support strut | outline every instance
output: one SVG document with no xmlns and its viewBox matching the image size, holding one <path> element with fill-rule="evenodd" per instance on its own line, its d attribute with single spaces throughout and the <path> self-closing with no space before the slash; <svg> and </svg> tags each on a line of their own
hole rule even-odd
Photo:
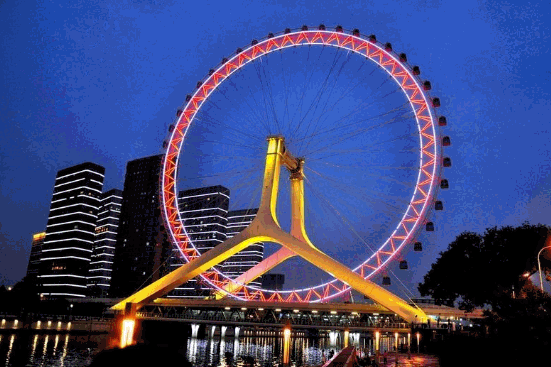
<svg viewBox="0 0 551 367">
<path fill-rule="evenodd" d="M 226 240 L 209 251 L 142 289 L 113 307 L 113 309 L 122 310 L 126 303 L 134 303 L 138 308 L 166 294 L 178 286 L 206 271 L 252 244 L 259 242 L 272 242 L 282 245 L 281 249 L 229 283 L 224 289 L 216 294 L 217 300 L 241 288 L 241 284 L 247 284 L 289 258 L 297 255 L 348 285 L 352 288 L 399 315 L 410 323 L 425 323 L 428 317 L 421 309 L 413 307 L 392 293 L 361 276 L 316 248 L 307 235 L 304 224 L 304 188 L 303 159 L 293 157 L 286 149 L 283 136 L 273 136 L 268 138 L 268 145 L 260 206 L 255 218 L 247 228 L 235 236 Z M 276 211 L 280 171 L 283 164 L 291 173 L 290 181 L 291 193 L 291 230 L 289 234 L 282 230 L 277 220 Z"/>
</svg>

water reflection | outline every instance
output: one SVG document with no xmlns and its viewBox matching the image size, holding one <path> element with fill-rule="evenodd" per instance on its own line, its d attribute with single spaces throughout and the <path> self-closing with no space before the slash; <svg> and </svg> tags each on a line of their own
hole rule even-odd
<svg viewBox="0 0 551 367">
<path fill-rule="evenodd" d="M 108 339 L 106 334 L 97 335 L 45 334 L 41 333 L 33 334 L 19 332 L 10 334 L 0 334 L 0 366 L 4 362 L 6 366 L 59 367 L 72 367 L 89 366 L 95 354 L 105 348 Z M 255 336 L 250 334 L 240 338 L 215 336 L 200 338 L 188 338 L 186 342 L 188 360 L 196 367 L 239 367 L 252 366 L 257 367 L 280 366 L 283 352 L 283 345 L 282 338 L 275 336 Z M 315 339 L 314 338 L 292 338 L 291 353 L 291 364 L 298 367 L 317 366 L 322 364 L 324 356 L 328 356 L 331 349 L 338 349 L 339 345 L 335 346 L 327 339 Z"/>
<path fill-rule="evenodd" d="M 94 352 L 98 352 L 106 347 L 107 335 L 92 335 L 88 336 L 64 334 L 47 335 L 41 334 L 31 334 L 18 332 L 11 334 L 0 334 L 0 365 L 11 366 L 49 367 L 53 366 L 60 367 L 74 367 L 87 366 L 91 363 Z"/>
</svg>

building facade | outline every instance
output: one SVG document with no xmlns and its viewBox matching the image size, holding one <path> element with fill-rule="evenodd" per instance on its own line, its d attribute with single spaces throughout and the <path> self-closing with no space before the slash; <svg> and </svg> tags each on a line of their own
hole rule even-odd
<svg viewBox="0 0 551 367">
<path fill-rule="evenodd" d="M 126 297 L 156 280 L 166 272 L 167 262 L 171 249 L 167 239 L 160 213 L 159 184 L 159 177 L 162 165 L 163 155 L 156 155 L 131 161 L 127 164 L 121 209 L 113 267 L 111 283 L 109 293 L 110 297 Z"/>
<path fill-rule="evenodd" d="M 255 243 L 232 256 L 223 263 L 222 267 L 222 271 L 233 279 L 234 279 L 256 265 L 263 260 L 264 250 L 264 243 Z M 228 212 L 228 221 L 226 233 L 228 238 L 230 238 L 242 231 L 253 221 L 259 209 L 243 209 Z M 254 286 L 261 287 L 262 283 L 262 277 L 259 277 L 248 284 Z"/>
<path fill-rule="evenodd" d="M 90 296 L 97 297 L 107 297 L 110 285 L 116 246 L 116 237 L 118 232 L 119 220 L 123 197 L 123 191 L 116 189 L 112 189 L 102 194 L 95 229 L 95 238 L 93 247 L 87 284 Z"/>
<path fill-rule="evenodd" d="M 40 292 L 47 297 L 85 297 L 87 293 L 86 288 L 89 267 L 95 236 L 96 222 L 104 180 L 105 169 L 101 166 L 88 162 L 64 169 L 57 173 L 43 246 L 39 269 Z"/>
<path fill-rule="evenodd" d="M 42 252 L 42 248 L 46 234 L 46 232 L 41 232 L 33 234 L 31 250 L 26 276 L 26 277 L 31 278 L 35 280 L 39 273 L 40 260 Z"/>
<path fill-rule="evenodd" d="M 227 217 L 230 195 L 229 189 L 219 185 L 208 187 L 180 191 L 178 197 L 178 204 L 181 217 L 184 223 L 186 232 L 192 242 L 201 254 L 211 249 L 222 242 L 226 239 Z M 206 285 L 202 284 L 200 276 L 189 281 L 178 287 L 167 296 L 171 297 L 202 298 L 210 296 L 210 288 Z M 170 269 L 174 270 L 182 264 L 177 249 L 173 249 L 173 255 L 171 259 Z"/>
<path fill-rule="evenodd" d="M 249 209 L 229 211 L 230 190 L 222 185 L 180 191 L 178 197 L 178 204 L 181 217 L 184 223 L 186 232 L 193 244 L 202 254 L 245 229 L 256 216 L 257 209 Z M 262 261 L 264 247 L 263 243 L 256 243 L 239 252 L 218 265 L 217 268 L 230 277 L 235 278 Z M 203 284 L 200 277 L 197 277 L 178 287 L 168 295 L 169 297 L 200 298 L 208 297 L 212 292 L 208 284 Z M 182 264 L 178 251 L 174 248 L 169 269 L 174 270 Z M 257 279 L 249 284 L 256 286 L 261 286 L 261 279 Z"/>
</svg>

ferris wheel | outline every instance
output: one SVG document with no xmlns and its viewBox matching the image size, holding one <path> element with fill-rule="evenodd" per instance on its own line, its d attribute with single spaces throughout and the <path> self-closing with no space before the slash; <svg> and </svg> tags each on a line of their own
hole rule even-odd
<svg viewBox="0 0 551 367">
<path fill-rule="evenodd" d="M 409 65 L 406 54 L 394 52 L 391 43 L 379 43 L 374 35 L 364 36 L 359 30 L 347 31 L 340 26 L 330 29 L 321 25 L 273 33 L 238 49 L 198 82 L 193 93 L 188 96 L 169 129 L 170 135 L 163 145 L 166 150 L 161 177 L 161 193 L 162 211 L 169 237 L 185 263 L 202 256 L 196 243 L 190 239 L 178 206 L 178 191 L 183 178 L 195 168 L 205 176 L 215 176 L 226 169 L 229 162 L 237 167 L 236 173 L 240 182 L 253 182 L 261 192 L 262 182 L 251 178 L 254 172 L 260 175 L 265 172 L 266 138 L 286 144 L 281 152 L 291 151 L 298 164 L 289 168 L 290 177 L 299 165 L 306 184 L 306 202 L 309 197 L 323 204 L 309 211 L 302 206 L 302 219 L 318 214 L 315 244 L 329 243 L 322 251 L 345 252 L 337 247 L 339 228 L 322 210 L 330 211 L 350 233 L 347 243 L 357 242 L 366 249 L 350 268 L 365 280 L 383 273 L 392 261 L 400 261 L 400 268 L 408 268 L 401 254 L 410 246 L 417 252 L 422 246 L 417 239 L 421 231 L 434 231 L 434 223 L 429 220 L 432 210 L 443 210 L 443 203 L 436 198 L 439 190 L 448 188 L 448 181 L 442 178 L 442 167 L 451 167 L 451 159 L 443 155 L 443 147 L 450 145 L 450 138 L 441 133 L 448 121 L 436 113 L 441 101 L 430 96 L 431 83 L 420 78 L 420 67 Z M 204 282 L 221 294 L 244 300 L 263 300 L 297 302 L 322 302 L 349 292 L 350 286 L 343 280 L 334 278 L 289 290 L 271 290 L 249 285 L 251 277 L 231 277 L 216 266 L 200 275 Z M 296 254 L 283 247 L 269 256 L 272 260 L 279 257 L 278 263 Z M 378 219 L 382 222 L 375 240 L 366 235 L 368 225 Z M 218 156 L 208 171 L 204 157 L 214 152 Z M 250 170 L 242 169 L 254 157 L 262 163 L 253 162 Z M 256 86 L 251 86 L 250 74 L 258 77 Z M 327 229 L 330 238 L 324 238 L 319 228 Z M 248 189 L 242 192 L 253 197 L 253 189 Z M 292 70 L 296 65 L 303 68 L 298 72 Z M 264 271 L 257 269 L 254 278 Z M 319 162 L 321 169 L 311 168 Z M 379 79 L 372 84 L 375 73 Z M 316 185 L 316 178 L 324 182 Z M 350 188 L 355 183 L 360 189 Z"/>
</svg>

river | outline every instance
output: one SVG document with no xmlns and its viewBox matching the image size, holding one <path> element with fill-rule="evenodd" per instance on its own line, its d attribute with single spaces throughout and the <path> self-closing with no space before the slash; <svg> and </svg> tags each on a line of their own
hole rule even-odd
<svg viewBox="0 0 551 367">
<path fill-rule="evenodd" d="M 107 334 L 40 333 L 16 331 L 12 332 L 5 330 L 0 336 L 0 365 L 4 362 L 5 366 L 38 366 L 43 367 L 58 366 L 63 367 L 89 366 L 96 355 L 106 347 L 107 341 Z M 237 339 L 231 337 L 221 338 L 216 336 L 212 338 L 191 338 L 186 339 L 187 347 L 187 358 L 195 367 L 239 367 L 244 366 L 244 357 L 254 357 L 254 367 L 275 366 L 280 364 L 282 353 L 282 339 L 275 337 L 241 337 Z M 300 367 L 319 366 L 332 350 L 338 350 L 339 346 L 332 343 L 327 338 L 310 338 L 304 337 L 292 339 L 291 358 L 292 366 Z"/>
</svg>

